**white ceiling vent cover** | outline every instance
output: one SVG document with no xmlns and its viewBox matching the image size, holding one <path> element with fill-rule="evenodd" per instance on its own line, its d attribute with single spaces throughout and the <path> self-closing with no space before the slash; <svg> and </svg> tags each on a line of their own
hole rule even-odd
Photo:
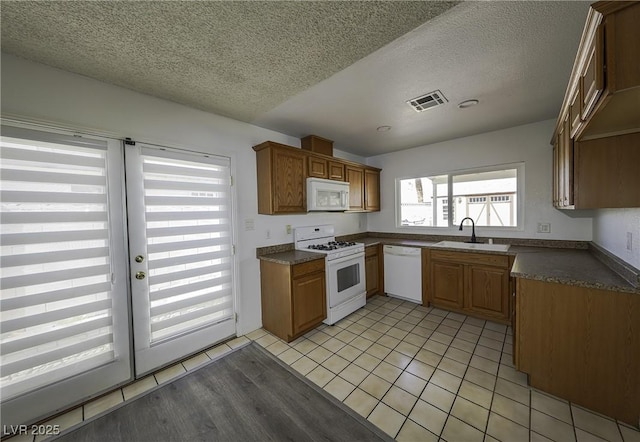
<svg viewBox="0 0 640 442">
<path fill-rule="evenodd" d="M 439 89 L 434 91 L 407 101 L 407 105 L 408 104 L 417 112 L 422 112 L 428 109 L 438 106 L 442 105 L 448 101 Z"/>
</svg>

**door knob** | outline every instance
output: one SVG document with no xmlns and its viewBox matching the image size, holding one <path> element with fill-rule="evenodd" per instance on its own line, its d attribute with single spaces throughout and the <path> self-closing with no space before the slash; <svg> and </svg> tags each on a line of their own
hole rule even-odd
<svg viewBox="0 0 640 442">
<path fill-rule="evenodd" d="M 142 280 L 146 277 L 146 273 L 142 271 L 138 271 L 135 276 L 137 280 Z"/>
<path fill-rule="evenodd" d="M 135 261 L 138 263 L 142 263 L 144 261 L 144 257 L 141 255 L 139 255 L 135 257 Z"/>
</svg>

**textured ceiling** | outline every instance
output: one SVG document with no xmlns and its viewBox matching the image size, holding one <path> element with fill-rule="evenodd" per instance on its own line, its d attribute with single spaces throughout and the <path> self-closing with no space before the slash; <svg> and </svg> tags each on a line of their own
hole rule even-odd
<svg viewBox="0 0 640 442">
<path fill-rule="evenodd" d="M 336 141 L 335 148 L 365 156 L 370 156 L 554 118 L 558 115 L 590 3 L 581 1 L 486 1 L 461 4 L 407 34 L 257 118 L 254 124 L 297 136 L 316 134 Z M 450 101 L 444 105 L 417 114 L 405 101 L 437 89 Z M 480 101 L 479 105 L 459 110 L 457 103 L 474 98 Z M 377 132 L 376 127 L 385 125 L 393 126 L 389 132 Z"/>
<path fill-rule="evenodd" d="M 3 51 L 117 85 L 251 123 L 297 137 L 314 134 L 334 140 L 336 148 L 365 157 L 557 117 L 589 6 L 586 1 L 484 1 L 480 2 L 352 1 L 199 1 L 108 1 L 0 1 Z M 437 108 L 416 114 L 405 101 L 439 88 L 449 101 Z M 471 97 L 481 100 L 479 105 L 461 111 L 456 104 Z M 393 126 L 389 132 L 376 132 L 381 125 Z"/>
<path fill-rule="evenodd" d="M 127 88 L 241 120 L 250 121 L 374 51 L 455 5 L 457 2 L 358 1 L 242 2 L 212 1 L 133 1 L 129 2 L 111 1 L 4 1 L 0 2 L 2 18 L 2 51 Z"/>
</svg>

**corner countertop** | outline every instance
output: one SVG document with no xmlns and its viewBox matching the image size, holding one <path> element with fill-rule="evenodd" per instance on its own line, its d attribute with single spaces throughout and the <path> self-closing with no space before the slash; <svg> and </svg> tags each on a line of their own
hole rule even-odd
<svg viewBox="0 0 640 442">
<path fill-rule="evenodd" d="M 282 252 L 268 254 L 260 256 L 259 259 L 280 264 L 293 265 L 315 260 L 320 259 L 324 259 L 325 255 L 321 253 L 317 253 L 298 250 L 291 250 Z"/>
<path fill-rule="evenodd" d="M 559 283 L 576 286 L 640 294 L 640 288 L 636 288 L 592 255 L 588 250 L 564 250 L 552 249 L 535 253 L 518 253 L 511 271 L 511 276 L 526 279 Z"/>
</svg>

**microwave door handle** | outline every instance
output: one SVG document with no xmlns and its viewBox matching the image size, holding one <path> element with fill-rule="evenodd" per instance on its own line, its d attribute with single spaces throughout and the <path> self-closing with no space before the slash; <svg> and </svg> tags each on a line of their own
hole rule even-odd
<svg viewBox="0 0 640 442">
<path fill-rule="evenodd" d="M 346 207 L 347 206 L 346 195 L 347 197 L 347 192 L 345 191 L 341 191 L 341 203 L 342 207 Z"/>
</svg>

